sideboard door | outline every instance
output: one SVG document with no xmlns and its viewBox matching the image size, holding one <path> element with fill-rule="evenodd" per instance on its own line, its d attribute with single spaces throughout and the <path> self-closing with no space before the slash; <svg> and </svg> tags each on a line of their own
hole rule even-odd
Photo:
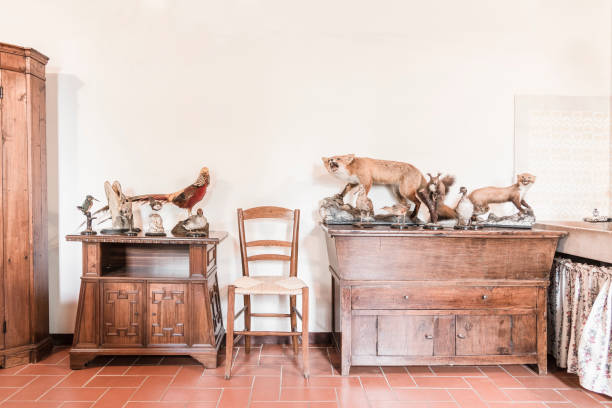
<svg viewBox="0 0 612 408">
<path fill-rule="evenodd" d="M 103 306 L 102 315 L 103 319 L 102 338 L 103 345 L 112 346 L 139 346 L 143 345 L 143 303 L 144 283 L 122 282 L 104 282 L 103 287 Z"/>
<path fill-rule="evenodd" d="M 504 355 L 511 354 L 512 347 L 511 340 L 511 315 L 457 315 L 456 320 L 456 353 L 458 356 L 481 355 Z"/>
<path fill-rule="evenodd" d="M 434 349 L 434 315 L 402 315 L 398 316 L 388 315 L 382 315 L 378 317 L 378 347 L 377 354 L 381 356 L 432 356 Z"/>
<path fill-rule="evenodd" d="M 148 312 L 149 316 L 148 335 L 148 345 L 187 345 L 188 334 L 188 304 L 188 284 L 149 283 Z"/>
</svg>

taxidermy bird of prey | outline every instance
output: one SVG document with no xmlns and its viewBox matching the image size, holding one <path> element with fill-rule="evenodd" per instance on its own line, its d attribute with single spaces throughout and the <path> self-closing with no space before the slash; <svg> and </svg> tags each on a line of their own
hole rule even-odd
<svg viewBox="0 0 612 408">
<path fill-rule="evenodd" d="M 129 198 L 132 202 L 146 201 L 152 204 L 154 202 L 167 203 L 171 203 L 180 208 L 187 209 L 190 217 L 193 210 L 192 209 L 196 204 L 202 200 L 206 193 L 210 180 L 209 171 L 207 167 L 203 167 L 200 171 L 199 175 L 195 182 L 185 188 L 170 194 L 150 194 L 134 196 Z"/>
<path fill-rule="evenodd" d="M 94 197 L 88 194 L 82 204 L 83 205 L 77 206 L 77 210 L 78 209 L 85 214 L 90 211 L 93 205 L 93 201 L 99 201 Z"/>
</svg>

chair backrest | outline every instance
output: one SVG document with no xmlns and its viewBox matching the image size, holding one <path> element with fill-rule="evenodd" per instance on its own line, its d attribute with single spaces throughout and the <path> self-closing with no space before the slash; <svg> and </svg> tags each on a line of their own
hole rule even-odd
<svg viewBox="0 0 612 408">
<path fill-rule="evenodd" d="M 249 262 L 254 261 L 271 260 L 286 261 L 290 263 L 290 276 L 293 277 L 297 276 L 299 226 L 300 210 L 298 209 L 292 210 L 284 208 L 271 206 L 262 206 L 244 210 L 240 208 L 237 211 L 243 276 L 249 276 Z M 284 219 L 293 222 L 292 229 L 292 241 L 267 240 L 259 240 L 247 242 L 245 238 L 245 221 L 255 219 Z M 247 251 L 248 247 L 288 247 L 292 249 L 290 255 L 274 254 L 260 254 L 248 256 Z"/>
</svg>

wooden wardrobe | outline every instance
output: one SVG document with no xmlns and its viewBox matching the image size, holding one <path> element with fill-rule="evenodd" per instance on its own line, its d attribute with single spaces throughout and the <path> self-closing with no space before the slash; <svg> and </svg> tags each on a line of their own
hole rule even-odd
<svg viewBox="0 0 612 408">
<path fill-rule="evenodd" d="M 0 176 L 0 367 L 6 368 L 16 365 L 40 360 L 52 347 L 49 331 L 47 237 L 47 207 L 45 109 L 45 66 L 49 58 L 32 49 L 0 43 L 0 155 L 1 159 Z"/>
</svg>

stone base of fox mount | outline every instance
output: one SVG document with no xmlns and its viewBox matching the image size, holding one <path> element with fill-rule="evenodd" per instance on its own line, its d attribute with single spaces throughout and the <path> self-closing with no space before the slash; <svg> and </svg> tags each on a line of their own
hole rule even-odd
<svg viewBox="0 0 612 408">
<path fill-rule="evenodd" d="M 348 204 L 345 204 L 340 196 L 333 196 L 322 199 L 319 203 L 319 214 L 322 222 L 329 225 L 339 225 L 346 224 L 348 225 L 361 222 L 371 224 L 386 225 L 402 223 L 403 217 L 387 214 L 377 214 L 366 216 L 362 218 L 359 210 Z M 425 223 L 420 219 L 412 220 L 406 215 L 405 222 L 406 225 L 420 225 Z"/>
<path fill-rule="evenodd" d="M 476 223 L 485 227 L 494 227 L 526 229 L 531 229 L 535 223 L 536 219 L 532 209 L 527 209 L 524 213 L 520 212 L 509 216 L 497 216 L 490 212 L 487 218 L 478 219 Z"/>
</svg>

